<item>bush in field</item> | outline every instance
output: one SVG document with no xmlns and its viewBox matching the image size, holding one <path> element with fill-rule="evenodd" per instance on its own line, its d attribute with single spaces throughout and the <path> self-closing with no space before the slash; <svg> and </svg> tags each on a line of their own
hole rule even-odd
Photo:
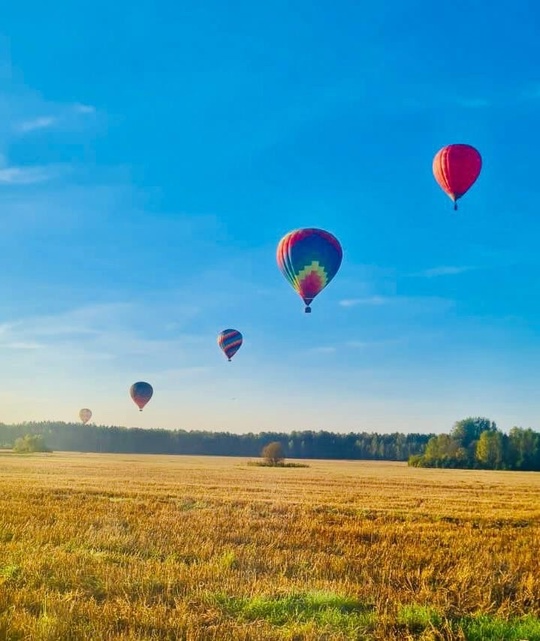
<svg viewBox="0 0 540 641">
<path fill-rule="evenodd" d="M 284 451 L 282 444 L 278 441 L 273 441 L 275 442 L 268 443 L 262 450 L 261 454 L 266 464 L 274 466 L 283 465 L 285 460 L 285 456 Z"/>
<path fill-rule="evenodd" d="M 13 450 L 18 453 L 50 452 L 53 451 L 45 445 L 43 435 L 32 435 L 28 434 L 23 437 L 16 440 L 13 447 Z"/>
<path fill-rule="evenodd" d="M 414 467 L 422 467 L 423 461 L 423 456 L 419 454 L 415 455 L 411 455 L 408 460 L 408 465 Z"/>
</svg>

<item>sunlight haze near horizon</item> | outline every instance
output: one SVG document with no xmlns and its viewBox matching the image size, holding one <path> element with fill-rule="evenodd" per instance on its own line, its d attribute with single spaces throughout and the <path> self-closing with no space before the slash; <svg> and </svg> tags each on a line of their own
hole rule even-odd
<svg viewBox="0 0 540 641">
<path fill-rule="evenodd" d="M 540 61 L 540 10 L 521 0 L 486 13 L 484 2 L 431 3 L 275 2 L 268 6 L 244 2 L 98 2 L 10 4 L 3 9 L 0 30 L 0 194 L 1 216 L 0 421 L 60 420 L 77 422 L 80 407 L 90 407 L 95 424 L 232 431 L 293 430 L 444 432 L 465 416 L 487 416 L 505 430 L 515 425 L 539 429 L 540 403 L 537 380 L 540 361 L 539 155 Z M 276 266 L 275 251 L 281 236 L 298 227 L 320 227 L 338 236 L 345 252 L 336 279 L 315 299 L 311 316 Z M 444 144 L 473 144 L 483 155 L 482 175 L 454 210 L 432 176 L 432 157 Z M 230 364 L 216 345 L 217 333 L 228 327 L 242 331 L 245 342 Z M 141 379 L 154 385 L 154 396 L 141 414 L 129 397 L 129 385 Z"/>
</svg>

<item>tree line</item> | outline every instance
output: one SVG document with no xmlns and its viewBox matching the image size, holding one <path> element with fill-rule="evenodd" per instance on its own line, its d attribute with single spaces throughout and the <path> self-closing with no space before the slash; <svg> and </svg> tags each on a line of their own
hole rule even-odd
<svg viewBox="0 0 540 641">
<path fill-rule="evenodd" d="M 509 470 L 540 471 L 540 433 L 528 428 L 514 427 L 506 434 L 499 430 L 495 422 L 483 417 L 470 417 L 455 423 L 450 433 L 437 435 L 430 438 L 423 453 L 412 455 L 409 460 L 409 465 L 421 467 Z"/>
<path fill-rule="evenodd" d="M 0 424 L 0 445 L 6 448 L 12 448 L 16 440 L 29 435 L 41 435 L 48 448 L 54 450 L 86 452 L 205 455 L 258 457 L 265 446 L 272 442 L 280 442 L 287 458 L 310 459 L 377 460 L 407 461 L 412 455 L 422 454 L 432 434 L 383 434 L 362 432 L 343 434 L 324 431 L 294 431 L 290 433 L 268 432 L 241 434 L 221 432 L 130 428 L 112 426 L 82 425 L 78 423 L 52 422 L 26 422 L 14 425 Z"/>
<path fill-rule="evenodd" d="M 26 422 L 12 425 L 0 423 L 0 447 L 14 448 L 18 451 L 43 451 L 52 450 L 105 453 L 171 454 L 257 457 L 269 443 L 280 443 L 284 457 L 296 459 L 385 460 L 406 461 L 412 466 L 425 467 L 540 471 L 540 433 L 528 428 L 514 427 L 506 434 L 499 430 L 495 422 L 483 417 L 470 417 L 455 423 L 449 434 L 384 434 L 363 432 L 342 434 L 325 431 L 294 431 L 290 433 L 270 432 L 239 434 L 223 432 L 130 428 L 114 426 L 82 425 L 78 423 L 52 422 Z"/>
</svg>

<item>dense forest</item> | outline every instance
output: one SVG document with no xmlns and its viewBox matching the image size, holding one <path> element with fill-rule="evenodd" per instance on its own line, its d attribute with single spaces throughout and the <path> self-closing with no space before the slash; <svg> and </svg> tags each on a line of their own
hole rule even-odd
<svg viewBox="0 0 540 641">
<path fill-rule="evenodd" d="M 421 467 L 432 467 L 540 471 L 540 433 L 528 428 L 513 427 L 507 435 L 499 430 L 494 422 L 482 417 L 471 417 L 455 423 L 450 434 L 442 434 L 431 437 L 423 454 L 410 456 L 409 465 Z"/>
<path fill-rule="evenodd" d="M 0 424 L 0 447 L 22 451 L 35 441 L 41 450 L 114 453 L 173 454 L 258 457 L 269 442 L 280 442 L 286 457 L 302 459 L 383 460 L 408 461 L 411 466 L 422 467 L 489 469 L 540 471 L 540 432 L 514 426 L 508 434 L 501 432 L 494 422 L 486 418 L 472 417 L 456 422 L 449 434 L 355 433 L 342 434 L 325 431 L 294 431 L 290 433 L 268 432 L 241 434 L 222 432 L 130 428 L 111 426 L 83 425 L 79 423 L 51 422 L 28 422 L 12 425 Z"/>
<path fill-rule="evenodd" d="M 166 454 L 212 455 L 257 457 L 268 442 L 279 441 L 282 445 L 286 457 L 294 458 L 407 461 L 413 455 L 421 454 L 432 435 L 420 434 L 399 434 L 355 433 L 341 434 L 324 431 L 296 431 L 289 433 L 268 432 L 241 434 L 221 432 L 131 428 L 110 426 L 82 425 L 78 423 L 48 422 L 27 422 L 13 425 L 0 424 L 0 445 L 12 448 L 16 441 L 29 435 L 41 435 L 46 446 L 53 450 L 91 452 Z"/>
</svg>

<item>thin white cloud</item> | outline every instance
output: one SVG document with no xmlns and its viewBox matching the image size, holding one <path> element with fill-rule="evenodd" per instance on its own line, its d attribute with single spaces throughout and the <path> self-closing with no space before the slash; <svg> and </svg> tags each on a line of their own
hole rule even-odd
<svg viewBox="0 0 540 641">
<path fill-rule="evenodd" d="M 19 185 L 25 185 L 45 182 L 57 175 L 58 171 L 50 167 L 40 166 L 36 166 L 34 167 L 8 167 L 0 170 L 0 184 Z"/>
<path fill-rule="evenodd" d="M 339 301 L 339 305 L 343 307 L 351 307 L 359 305 L 372 305 L 377 306 L 387 304 L 391 299 L 388 297 L 374 295 L 374 296 L 360 298 L 348 299 L 344 299 Z"/>
<path fill-rule="evenodd" d="M 414 277 L 421 277 L 432 278 L 442 276 L 452 275 L 456 275 L 477 269 L 472 266 L 438 266 L 440 267 L 431 268 L 422 271 L 409 274 L 409 276 Z"/>
<path fill-rule="evenodd" d="M 403 338 L 397 338 L 393 339 L 388 339 L 365 341 L 355 340 L 347 341 L 345 346 L 356 349 L 366 349 L 376 347 L 383 347 L 391 345 L 402 344 L 407 341 Z"/>
<path fill-rule="evenodd" d="M 349 341 L 346 343 L 347 347 L 351 347 L 357 349 L 362 349 L 370 347 L 373 343 L 368 341 L 360 341 L 352 340 L 354 341 Z"/>
<path fill-rule="evenodd" d="M 3 344 L 0 341 L 0 348 L 4 347 L 4 348 L 16 350 L 31 350 L 41 349 L 45 346 L 39 343 L 31 342 L 17 341 L 15 342 L 10 342 Z"/>
<path fill-rule="evenodd" d="M 46 129 L 50 128 L 54 126 L 58 123 L 58 118 L 54 116 L 41 116 L 32 119 L 23 121 L 16 126 L 17 130 L 22 133 L 27 133 L 38 130 Z"/>
<path fill-rule="evenodd" d="M 94 114 L 96 113 L 96 109 L 94 106 L 80 103 L 78 103 L 74 105 L 74 111 L 81 114 Z"/>
<path fill-rule="evenodd" d="M 85 119 L 96 114 L 96 109 L 91 105 L 77 103 L 74 105 L 56 105 L 51 108 L 56 113 L 29 117 L 14 123 L 12 126 L 14 132 L 21 134 L 26 134 L 41 130 L 45 130 L 54 128 L 71 129 L 81 127 L 81 117 Z"/>
<path fill-rule="evenodd" d="M 9 332 L 19 332 L 25 336 L 54 337 L 69 338 L 75 335 L 99 335 L 114 322 L 125 316 L 133 310 L 134 306 L 129 303 L 92 304 L 55 315 L 49 315 L 26 319 L 0 326 L 0 335 Z"/>
<path fill-rule="evenodd" d="M 308 350 L 312 353 L 328 354 L 335 353 L 336 351 L 336 347 L 332 346 L 322 346 L 318 347 L 311 348 Z"/>
<path fill-rule="evenodd" d="M 392 310 L 390 315 L 394 320 L 398 313 L 402 318 L 408 315 L 439 313 L 446 311 L 455 306 L 455 301 L 451 299 L 435 296 L 404 296 L 396 295 L 394 296 L 374 296 L 366 298 L 350 299 L 341 300 L 339 304 L 347 308 L 362 307 L 360 306 L 380 308 L 379 314 L 385 314 L 389 320 L 389 310 Z"/>
<path fill-rule="evenodd" d="M 9 323 L 5 323 L 0 326 L 0 336 L 22 336 L 26 337 L 30 334 L 34 336 L 61 336 L 65 337 L 75 334 L 99 334 L 98 324 L 105 325 L 124 308 L 131 309 L 128 304 L 110 304 L 108 305 L 92 305 L 86 306 L 55 315 L 49 315 L 26 318 Z"/>
<path fill-rule="evenodd" d="M 152 318 L 147 318 L 141 327 L 138 322 L 145 313 L 145 308 L 131 303 L 111 303 L 90 305 L 51 315 L 27 318 L 0 325 L 0 350 L 40 350 L 42 363 L 69 363 L 68 367 L 82 359 L 86 361 L 107 360 L 121 361 L 140 357 L 158 359 L 164 363 L 175 363 L 179 354 L 192 355 L 200 351 L 201 337 L 179 332 L 172 338 L 165 339 L 156 337 L 152 325 Z M 184 310 L 186 319 L 192 318 L 192 313 Z M 177 313 L 182 314 L 181 308 L 177 307 Z"/>
</svg>

